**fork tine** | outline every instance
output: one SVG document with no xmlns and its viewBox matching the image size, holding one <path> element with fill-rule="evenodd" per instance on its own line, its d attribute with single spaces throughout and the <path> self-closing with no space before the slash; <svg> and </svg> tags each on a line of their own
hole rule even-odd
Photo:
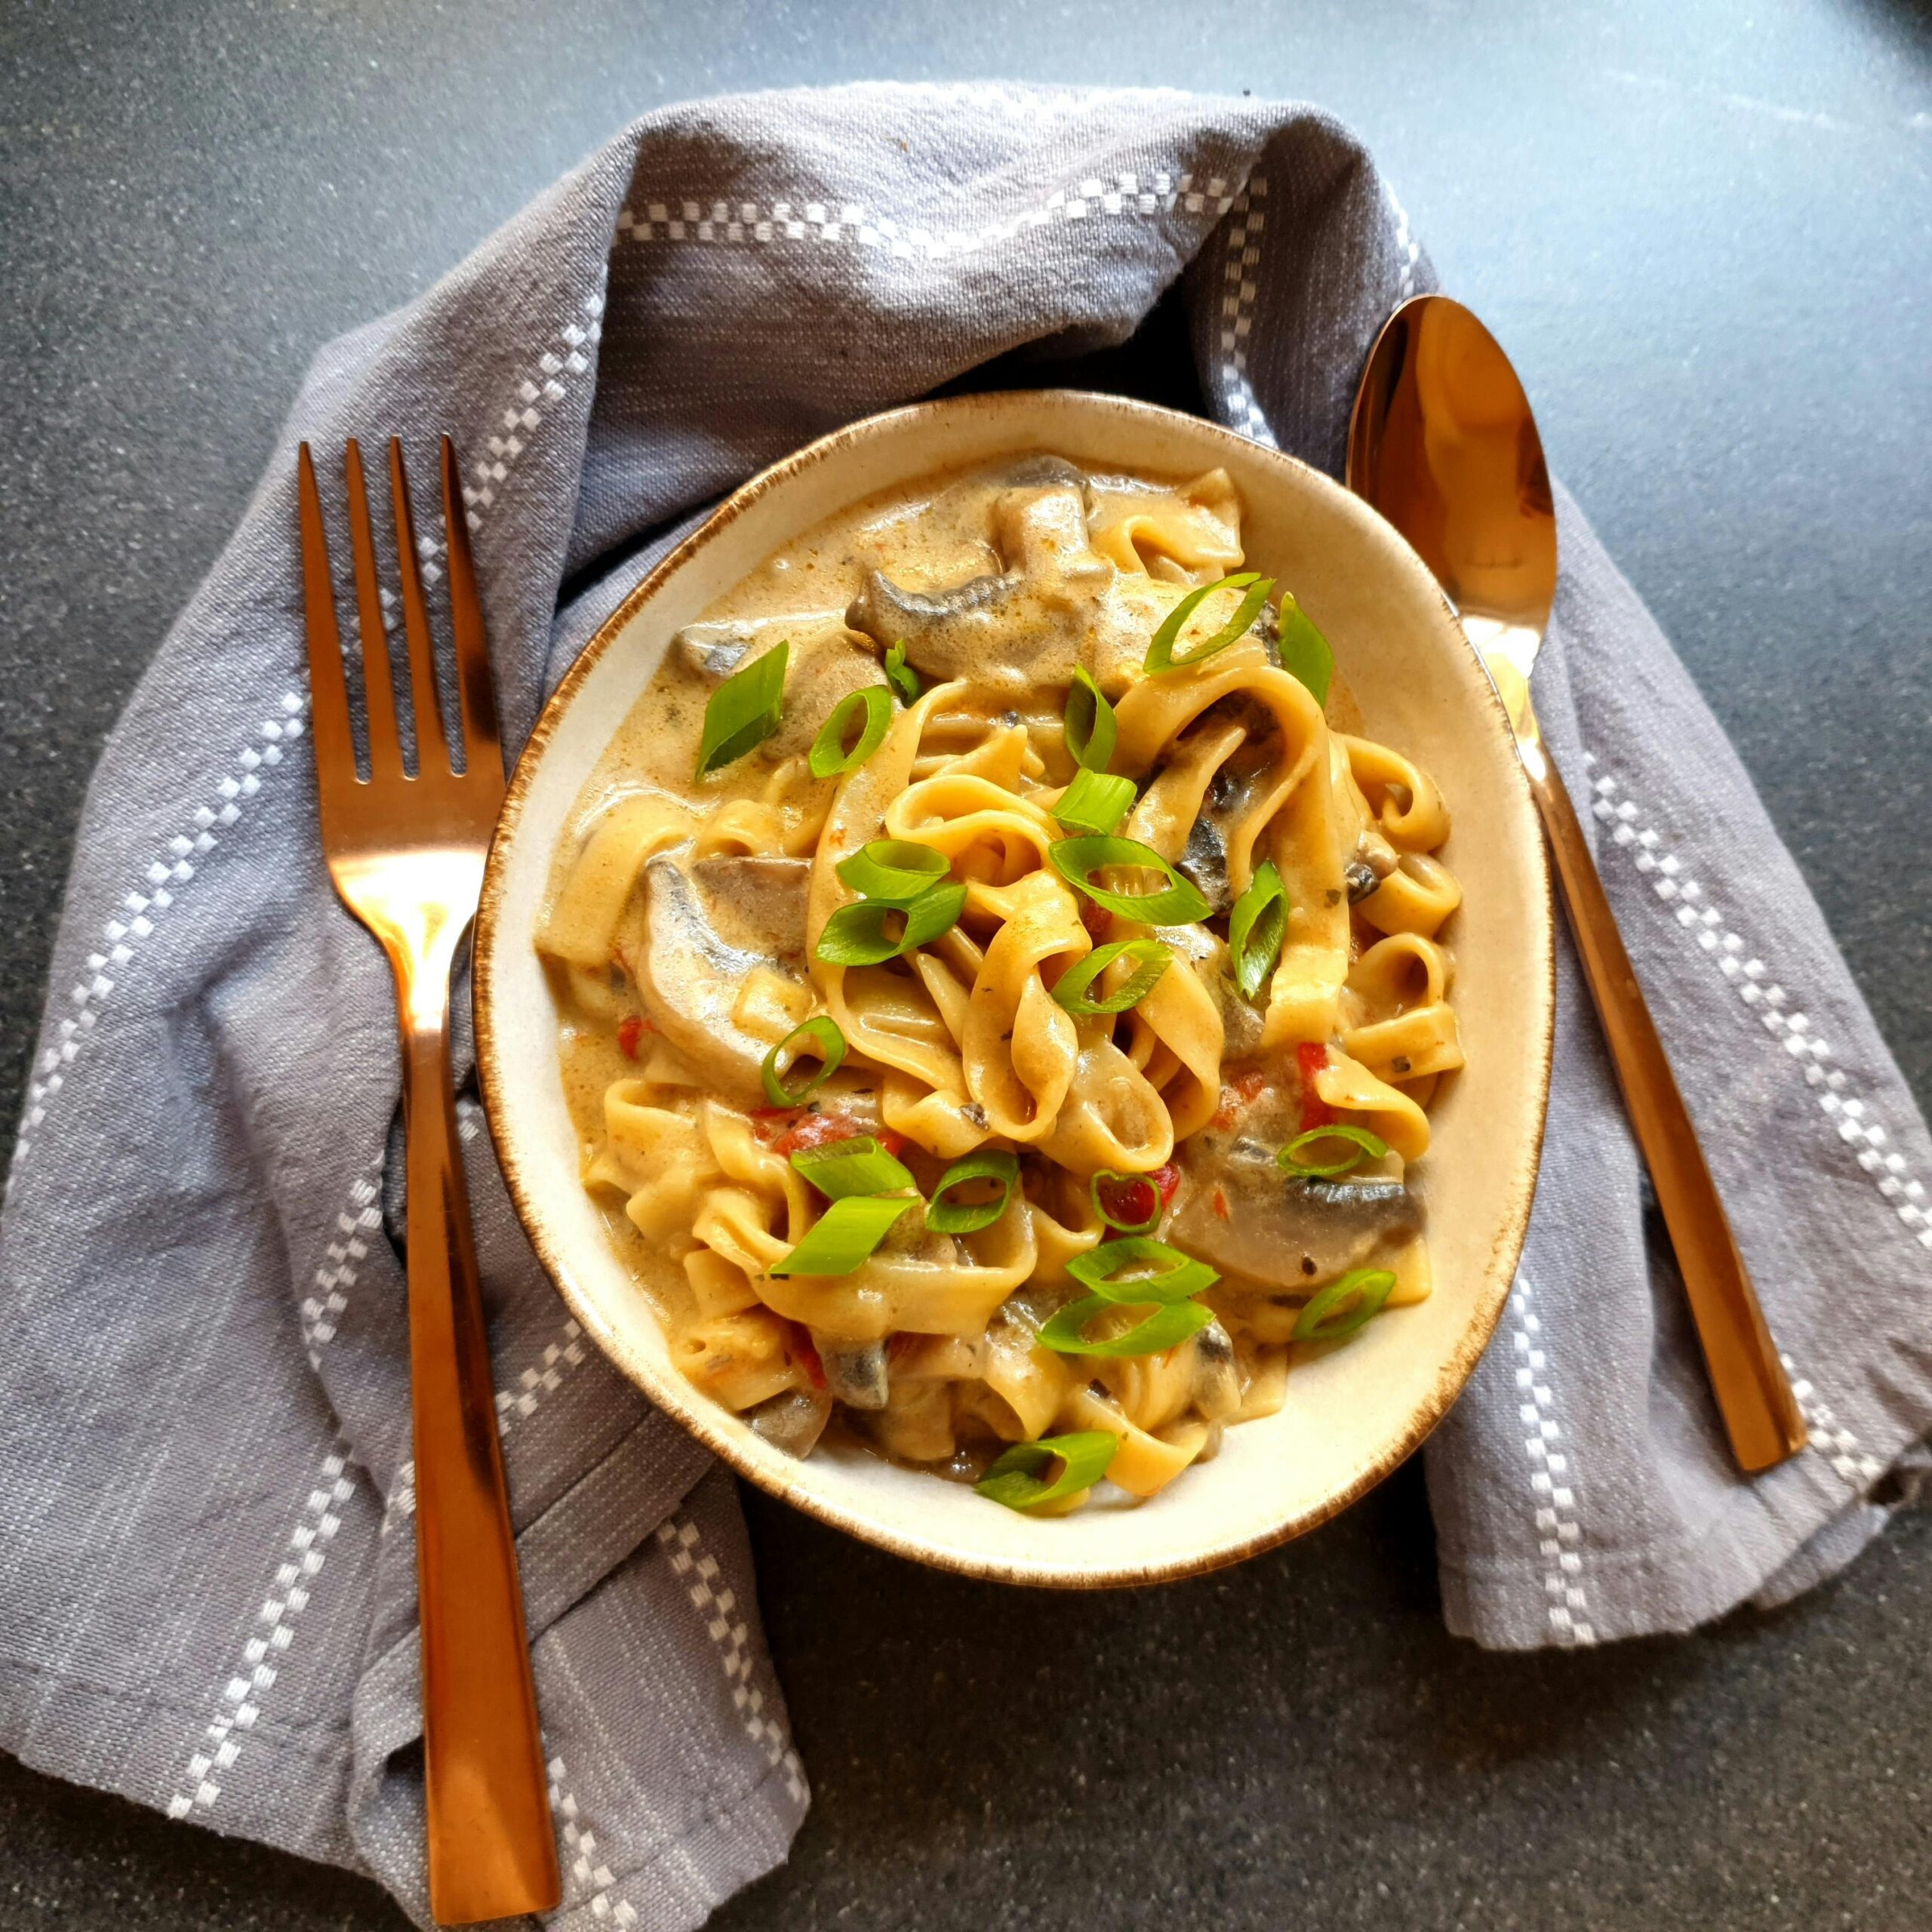
<svg viewBox="0 0 1932 1932">
<path fill-rule="evenodd" d="M 298 492 L 307 644 L 311 686 L 311 734 L 321 804 L 325 816 L 343 785 L 356 781 L 346 679 L 334 601 L 325 531 L 309 445 L 304 441 L 299 448 Z"/>
<path fill-rule="evenodd" d="M 371 780 L 402 776 L 403 768 L 387 632 L 384 625 L 365 473 L 358 441 L 352 437 L 345 445 L 345 471 L 362 655 Z"/>
<path fill-rule="evenodd" d="M 445 433 L 441 447 L 444 509 L 448 548 L 449 584 L 466 771 L 491 771 L 501 778 L 503 759 L 487 637 L 478 591 L 457 454 L 452 439 Z"/>
<path fill-rule="evenodd" d="M 430 775 L 432 737 L 441 738 L 443 771 L 453 774 L 454 767 L 435 672 L 433 641 L 420 572 L 407 477 L 400 438 L 391 438 L 389 454 L 399 577 L 411 668 L 418 777 Z"/>
</svg>

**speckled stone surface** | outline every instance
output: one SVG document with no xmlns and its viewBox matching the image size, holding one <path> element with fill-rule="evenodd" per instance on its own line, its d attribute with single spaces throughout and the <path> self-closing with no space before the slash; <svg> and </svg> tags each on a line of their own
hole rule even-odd
<svg viewBox="0 0 1932 1932">
<path fill-rule="evenodd" d="M 1924 355 L 1932 266 L 1932 23 L 1924 8 L 1879 0 L 1637 0 L 1593 17 L 1560 0 L 1485 10 L 1435 0 L 1318 0 L 1275 14 L 1232 0 L 1051 8 L 1015 0 L 681 7 L 648 0 L 453 5 L 13 0 L 0 13 L 0 1089 L 20 1091 L 71 832 L 91 764 L 134 678 L 239 513 L 305 361 L 321 340 L 411 294 L 629 115 L 664 100 L 724 89 L 871 76 L 1156 83 L 1319 100 L 1371 140 L 1451 288 L 1483 312 L 1522 368 L 1555 465 L 1663 620 L 1743 751 L 1922 1099 L 1932 1097 L 1932 870 L 1915 832 L 1932 814 L 1932 391 Z M 1319 1536 L 1228 1574 L 1153 1593 L 1077 1600 L 1010 1593 L 918 1571 L 752 1497 L 765 1614 L 817 1799 L 791 1865 L 725 1909 L 721 1927 L 1249 1928 L 1922 1928 L 1932 1871 L 1932 1523 L 1908 1517 L 1844 1579 L 1794 1607 L 1682 1641 L 1527 1660 L 1484 1657 L 1442 1634 L 1419 1475 L 1410 1470 Z M 370 1887 L 0 1764 L 0 1927 L 394 1928 L 401 1917 Z"/>
</svg>

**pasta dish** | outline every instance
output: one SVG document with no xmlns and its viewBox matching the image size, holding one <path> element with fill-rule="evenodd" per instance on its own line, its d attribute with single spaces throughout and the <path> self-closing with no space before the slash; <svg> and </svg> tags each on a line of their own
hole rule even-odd
<svg viewBox="0 0 1932 1932">
<path fill-rule="evenodd" d="M 1102 1481 L 1145 1498 L 1218 1450 L 1226 1427 L 1279 1409 L 1293 1364 L 1428 1296 L 1431 1273 L 1413 1166 L 1427 1152 L 1432 1098 L 1462 1063 L 1444 932 L 1461 895 L 1441 855 L 1450 820 L 1436 786 L 1399 752 L 1367 739 L 1323 635 L 1284 586 L 1247 567 L 1237 493 L 1221 470 L 1186 481 L 1094 474 L 1046 455 L 900 487 L 837 514 L 786 546 L 677 635 L 579 798 L 558 855 L 540 941 L 561 1013 L 562 1066 L 586 1185 L 685 1377 L 777 1447 L 800 1456 L 831 1436 L 975 1484 L 993 1502 L 1046 1515 L 1080 1506 Z"/>
</svg>

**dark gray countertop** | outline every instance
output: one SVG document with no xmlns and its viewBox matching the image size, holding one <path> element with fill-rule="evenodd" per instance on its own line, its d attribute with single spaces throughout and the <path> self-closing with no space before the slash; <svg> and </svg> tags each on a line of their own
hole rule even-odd
<svg viewBox="0 0 1932 1932">
<path fill-rule="evenodd" d="M 9 1 L 0 22 L 0 355 L 12 382 L 0 455 L 0 1091 L 21 1089 L 73 821 L 100 742 L 149 654 L 238 515 L 306 360 L 321 340 L 414 293 L 626 117 L 663 100 L 730 88 L 875 75 L 1154 83 L 1317 99 L 1368 137 L 1451 288 L 1478 306 L 1519 361 L 1560 472 L 1672 635 L 1762 787 L 1922 1100 L 1932 1098 L 1932 876 L 1915 831 L 1932 820 L 1932 386 L 1924 366 L 1932 260 L 1932 25 L 1924 8 L 1875 0 L 1637 0 L 1593 20 L 1561 0 L 1484 9 L 1432 0 L 1320 0 L 1272 17 L 1232 0 L 1066 8 L 1014 2 L 668 6 L 657 0 L 453 5 Z M 1220 1576 L 1158 1592 L 1072 1601 L 974 1586 L 897 1563 L 752 1497 L 764 1612 L 817 1799 L 791 1865 L 725 1909 L 721 1926 L 969 1927 L 1921 1927 L 1928 1915 L 1932 1524 L 1908 1517 L 1844 1579 L 1794 1607 L 1679 1641 L 1524 1660 L 1483 1656 L 1441 1632 L 1420 1477 L 1411 1470 L 1320 1535 Z M 370 1887 L 0 1764 L 0 1926 L 373 1927 L 402 1922 Z"/>
</svg>

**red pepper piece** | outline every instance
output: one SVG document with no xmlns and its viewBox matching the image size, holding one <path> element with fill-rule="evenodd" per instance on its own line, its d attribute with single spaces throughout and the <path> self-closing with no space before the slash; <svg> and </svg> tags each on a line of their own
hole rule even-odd
<svg viewBox="0 0 1932 1932">
<path fill-rule="evenodd" d="M 1304 1133 L 1318 1127 L 1332 1124 L 1337 1118 L 1334 1110 L 1319 1097 L 1315 1087 L 1315 1076 L 1329 1063 L 1327 1046 L 1319 1042 L 1300 1042 L 1297 1046 L 1297 1066 L 1302 1083 L 1301 1131 Z"/>
<path fill-rule="evenodd" d="M 628 1015 L 620 1021 L 617 1029 L 617 1039 L 619 1048 L 626 1056 L 634 1060 L 637 1059 L 639 1044 L 646 1023 L 640 1016 Z"/>
<path fill-rule="evenodd" d="M 1180 1184 L 1180 1172 L 1177 1164 L 1171 1161 L 1152 1171 L 1147 1178 L 1158 1191 L 1163 1207 L 1170 1204 Z"/>
<path fill-rule="evenodd" d="M 786 1155 L 844 1139 L 860 1137 L 866 1130 L 843 1115 L 811 1112 L 773 1143 L 774 1152 Z"/>
<path fill-rule="evenodd" d="M 788 1322 L 788 1352 L 804 1370 L 813 1389 L 822 1390 L 827 1386 L 822 1359 L 806 1328 L 800 1323 Z"/>
<path fill-rule="evenodd" d="M 1098 1191 L 1103 1204 L 1115 1221 L 1131 1226 L 1140 1226 L 1155 1217 L 1164 1201 L 1152 1178 L 1139 1175 L 1126 1182 L 1110 1181 L 1102 1183 Z"/>
</svg>

